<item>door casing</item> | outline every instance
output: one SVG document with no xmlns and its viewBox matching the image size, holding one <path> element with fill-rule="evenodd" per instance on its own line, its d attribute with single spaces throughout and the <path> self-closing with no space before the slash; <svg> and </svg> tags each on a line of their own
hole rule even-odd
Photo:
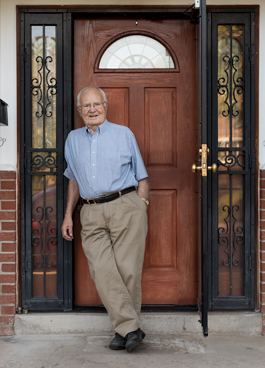
<svg viewBox="0 0 265 368">
<path fill-rule="evenodd" d="M 72 127 L 73 106 L 68 101 L 73 101 L 72 65 L 72 51 L 73 47 L 72 34 L 72 19 L 88 15 L 98 16 L 107 14 L 108 16 L 126 13 L 137 16 L 139 12 L 147 16 L 154 17 L 152 16 L 166 17 L 169 12 L 172 17 L 172 12 L 178 17 L 182 16 L 184 7 L 162 7 L 150 9 L 142 7 L 138 9 L 133 8 L 117 7 L 112 7 L 108 8 L 102 7 L 87 7 L 78 9 L 63 7 L 59 9 L 49 7 L 41 9 L 21 7 L 17 7 L 18 11 L 18 40 L 22 46 L 18 54 L 19 66 L 23 62 L 24 54 L 23 50 L 24 42 L 24 34 L 20 27 L 21 21 L 24 13 L 43 14 L 53 13 L 58 12 L 62 13 L 63 19 L 63 30 L 64 36 L 63 49 L 64 71 L 64 87 L 63 102 L 65 125 L 64 134 L 64 140 Z M 72 248 L 71 244 L 64 242 L 64 274 L 63 278 L 64 290 L 63 303 L 62 310 L 67 311 L 73 309 L 73 275 Z M 24 82 L 24 77 L 21 69 L 18 69 L 18 106 L 20 107 L 21 115 L 18 119 L 18 137 L 23 132 L 25 123 L 23 115 L 24 111 L 23 100 L 24 96 L 20 88 Z M 25 226 L 22 214 L 24 205 L 23 198 L 23 193 L 21 193 L 20 214 L 22 218 L 20 240 L 24 237 L 24 232 Z M 21 182 L 23 182 L 24 152 L 19 150 L 18 154 L 21 165 Z M 64 206 L 66 202 L 67 188 L 67 181 L 64 180 L 63 190 L 64 192 Z M 255 107 L 257 117 L 258 105 L 258 98 L 256 98 Z M 21 294 L 22 300 L 21 305 L 23 306 L 24 297 Z M 230 12 L 235 12 L 241 8 L 234 9 Z M 213 9 L 212 12 L 221 11 L 217 9 Z M 256 18 L 258 8 L 254 9 L 256 13 Z M 256 85 L 256 97 L 257 95 L 257 83 Z M 256 20 L 256 27 L 259 25 Z M 256 256 L 258 259 L 258 254 L 256 251 Z M 23 146 L 23 140 L 20 145 Z M 256 117 L 256 125 L 258 124 Z"/>
</svg>

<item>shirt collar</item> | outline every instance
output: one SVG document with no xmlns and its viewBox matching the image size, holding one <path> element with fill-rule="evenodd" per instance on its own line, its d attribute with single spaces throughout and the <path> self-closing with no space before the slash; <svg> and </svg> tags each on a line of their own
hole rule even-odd
<svg viewBox="0 0 265 368">
<path fill-rule="evenodd" d="M 106 118 L 105 121 L 99 126 L 98 127 L 96 131 L 98 130 L 99 134 L 103 134 L 106 130 L 110 124 Z M 85 127 L 87 133 L 90 133 L 90 129 L 89 131 L 88 127 Z"/>
</svg>

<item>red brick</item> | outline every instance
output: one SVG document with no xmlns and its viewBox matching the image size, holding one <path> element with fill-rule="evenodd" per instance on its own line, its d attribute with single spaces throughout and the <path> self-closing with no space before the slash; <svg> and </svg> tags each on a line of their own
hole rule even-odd
<svg viewBox="0 0 265 368">
<path fill-rule="evenodd" d="M 260 249 L 261 251 L 265 251 L 265 242 L 263 241 L 261 241 L 260 244 Z"/>
<path fill-rule="evenodd" d="M 265 282 L 265 272 L 261 272 L 260 274 L 260 278 L 261 282 Z M 1 276 L 0 275 L 0 277 L 1 277 Z"/>
<path fill-rule="evenodd" d="M 11 253 L 13 254 L 0 254 L 0 262 L 15 262 L 15 254 Z"/>
<path fill-rule="evenodd" d="M 265 230 L 265 221 L 260 221 L 260 228 L 261 230 Z M 3 228 L 2 227 L 2 229 L 3 229 Z"/>
<path fill-rule="evenodd" d="M 11 220 L 15 221 L 16 219 L 16 212 L 0 211 L 0 220 Z"/>
<path fill-rule="evenodd" d="M 265 219 L 265 211 L 260 211 L 260 219 L 263 219 L 261 220 Z"/>
<path fill-rule="evenodd" d="M 260 298 L 262 304 L 265 304 L 265 294 L 261 293 Z"/>
<path fill-rule="evenodd" d="M 16 223 L 14 221 L 10 222 L 12 221 L 6 222 L 7 221 L 2 221 L 2 231 L 10 231 L 8 230 L 15 231 L 16 229 Z"/>
<path fill-rule="evenodd" d="M 16 290 L 16 286 L 14 285 L 2 285 L 2 294 L 15 294 Z"/>
<path fill-rule="evenodd" d="M 265 231 L 260 231 L 260 238 L 261 240 L 265 240 Z"/>
<path fill-rule="evenodd" d="M 260 188 L 263 189 L 265 188 L 265 180 L 263 179 L 261 179 L 260 182 Z"/>
<path fill-rule="evenodd" d="M 2 306 L 1 310 L 1 314 L 4 315 L 14 315 L 15 313 L 15 307 L 13 306 Z"/>
<path fill-rule="evenodd" d="M 4 210 L 16 210 L 16 202 L 14 201 L 1 201 L 1 209 Z"/>
<path fill-rule="evenodd" d="M 16 179 L 16 172 L 12 171 L 0 171 L 0 180 L 5 179 Z"/>
<path fill-rule="evenodd" d="M 261 305 L 261 312 L 265 314 L 265 305 L 263 305 L 265 304 Z"/>
<path fill-rule="evenodd" d="M 0 200 L 15 200 L 16 198 L 16 192 L 14 191 L 0 191 Z"/>
<path fill-rule="evenodd" d="M 1 181 L 1 190 L 15 190 L 16 188 L 16 182 L 14 181 Z"/>
<path fill-rule="evenodd" d="M 265 200 L 261 199 L 260 202 L 260 207 L 261 209 L 265 209 Z"/>
<path fill-rule="evenodd" d="M 16 299 L 15 295 L 0 295 L 0 304 L 15 304 L 15 299 Z"/>
<path fill-rule="evenodd" d="M 15 272 L 16 270 L 16 265 L 14 264 L 2 264 L 2 272 Z"/>
<path fill-rule="evenodd" d="M 260 192 L 260 199 L 265 199 L 265 190 L 261 189 Z"/>
<path fill-rule="evenodd" d="M 16 279 L 16 278 L 15 274 L 0 274 L 0 284 L 3 283 L 15 283 Z"/>
<path fill-rule="evenodd" d="M 14 324 L 14 316 L 0 316 L 0 324 L 5 324 L 7 325 Z"/>
<path fill-rule="evenodd" d="M 260 288 L 261 292 L 265 293 L 265 283 L 261 284 L 260 283 Z M 4 286 L 4 285 L 3 284 L 3 286 Z"/>
<path fill-rule="evenodd" d="M 16 243 L 2 243 L 2 252 L 15 252 L 16 250 Z"/>
<path fill-rule="evenodd" d="M 16 239 L 16 233 L 14 232 L 0 232 L 0 241 L 15 241 Z"/>
<path fill-rule="evenodd" d="M 14 334 L 14 326 L 12 325 L 10 326 L 2 326 L 0 331 L 1 331 L 0 335 L 5 336 L 13 336 Z"/>
<path fill-rule="evenodd" d="M 260 170 L 260 178 L 265 178 L 265 170 Z"/>
</svg>

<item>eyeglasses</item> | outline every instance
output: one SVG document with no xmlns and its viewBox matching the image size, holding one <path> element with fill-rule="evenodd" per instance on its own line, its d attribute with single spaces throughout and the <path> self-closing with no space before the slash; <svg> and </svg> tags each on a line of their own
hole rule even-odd
<svg viewBox="0 0 265 368">
<path fill-rule="evenodd" d="M 96 102 L 98 103 L 89 104 L 81 105 L 78 107 L 83 108 L 83 110 L 89 111 L 92 107 L 92 105 L 94 109 L 98 109 L 102 107 L 100 106 L 103 105 L 107 102 Z"/>
</svg>

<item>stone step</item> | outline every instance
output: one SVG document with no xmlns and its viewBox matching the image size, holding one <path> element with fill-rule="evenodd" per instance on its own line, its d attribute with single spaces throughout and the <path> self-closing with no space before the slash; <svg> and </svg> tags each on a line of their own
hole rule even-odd
<svg viewBox="0 0 265 368">
<path fill-rule="evenodd" d="M 40 334 L 77 334 L 100 333 L 111 332 L 113 331 L 107 314 L 93 313 L 78 313 L 73 312 L 69 313 L 39 313 L 17 314 L 15 318 L 15 334 L 19 335 Z M 148 313 L 146 312 L 141 314 L 141 328 L 147 333 L 151 334 L 155 333 L 166 334 L 202 334 L 202 328 L 198 321 L 200 318 L 197 312 L 156 313 Z M 209 312 L 208 322 L 209 330 L 209 334 L 234 335 L 262 335 L 262 314 L 258 312 Z"/>
</svg>

